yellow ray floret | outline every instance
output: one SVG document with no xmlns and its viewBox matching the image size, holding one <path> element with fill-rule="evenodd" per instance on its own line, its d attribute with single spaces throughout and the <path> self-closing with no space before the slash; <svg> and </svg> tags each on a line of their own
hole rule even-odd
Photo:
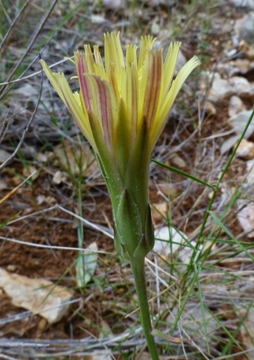
<svg viewBox="0 0 254 360">
<path fill-rule="evenodd" d="M 122 126 L 127 132 L 132 147 L 145 126 L 147 133 L 147 141 L 150 153 L 164 127 L 176 97 L 185 80 L 193 70 L 200 63 L 197 57 L 194 57 L 185 64 L 173 81 L 173 79 L 181 42 L 171 43 L 166 56 L 163 60 L 162 49 L 152 49 L 155 39 L 150 36 L 142 36 L 139 52 L 137 46 L 130 44 L 126 46 L 126 53 L 125 57 L 122 49 L 119 33 L 113 32 L 104 35 L 104 43 L 105 59 L 103 63 L 98 46 L 85 45 L 84 52 L 78 51 L 74 53 L 74 61 L 76 68 L 80 91 L 73 94 L 64 75 L 60 73 L 53 73 L 45 62 L 41 60 L 42 67 L 53 86 L 79 125 L 87 139 L 96 151 L 99 151 L 95 139 L 104 139 L 106 148 L 112 153 L 119 150 L 114 146 L 121 146 L 121 142 L 117 141 L 118 133 Z M 91 121 L 95 121 L 97 125 L 93 126 Z M 119 136 L 123 139 L 123 132 Z"/>
</svg>

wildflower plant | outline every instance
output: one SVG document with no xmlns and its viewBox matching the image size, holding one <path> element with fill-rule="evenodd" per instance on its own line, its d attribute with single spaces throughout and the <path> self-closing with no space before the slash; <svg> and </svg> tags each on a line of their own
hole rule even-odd
<svg viewBox="0 0 254 360">
<path fill-rule="evenodd" d="M 41 64 L 49 80 L 79 126 L 92 147 L 106 183 L 111 199 L 115 233 L 114 238 L 115 247 L 121 257 L 129 260 L 133 272 L 140 307 L 141 321 L 149 350 L 153 359 L 159 359 L 152 331 L 147 295 L 145 275 L 145 257 L 154 247 L 154 234 L 149 203 L 148 187 L 150 162 L 152 151 L 168 119 L 171 108 L 178 93 L 184 82 L 195 67 L 199 65 L 199 60 L 195 56 L 184 65 L 173 81 L 174 73 L 181 42 L 171 43 L 164 60 L 161 49 L 153 49 L 154 39 L 150 36 L 142 36 L 139 52 L 138 46 L 131 44 L 127 45 L 125 57 L 121 46 L 119 33 L 113 32 L 104 34 L 104 43 L 105 59 L 103 63 L 98 46 L 85 45 L 84 52 L 75 51 L 74 58 L 77 74 L 74 78 L 78 82 L 80 90 L 73 93 L 63 73 L 53 73 L 46 63 L 41 59 Z"/>
</svg>

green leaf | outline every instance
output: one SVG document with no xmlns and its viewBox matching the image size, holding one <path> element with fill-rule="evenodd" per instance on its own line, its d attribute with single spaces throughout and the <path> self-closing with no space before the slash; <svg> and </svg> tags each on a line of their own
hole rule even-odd
<svg viewBox="0 0 254 360">
<path fill-rule="evenodd" d="M 201 184 L 214 190 L 215 188 L 214 186 L 209 184 L 202 180 L 193 176 L 192 175 L 181 170 L 176 168 L 169 165 L 167 165 L 158 161 L 154 159 L 152 159 L 153 162 L 165 168 L 178 174 L 191 179 Z"/>
</svg>

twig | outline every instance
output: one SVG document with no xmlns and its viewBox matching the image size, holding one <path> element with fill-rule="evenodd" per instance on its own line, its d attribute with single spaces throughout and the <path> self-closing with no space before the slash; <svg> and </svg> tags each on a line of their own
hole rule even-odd
<svg viewBox="0 0 254 360">
<path fill-rule="evenodd" d="M 39 106 L 40 101 L 42 92 L 43 76 L 43 72 L 41 78 L 41 83 L 40 90 L 37 102 L 33 112 L 29 120 L 27 125 L 22 134 L 22 136 L 19 142 L 19 143 L 12 154 L 11 154 L 9 158 L 0 165 L 0 170 L 6 166 L 15 156 L 19 150 L 22 144 L 34 118 Z"/>
<path fill-rule="evenodd" d="M 25 53 L 21 57 L 15 66 L 8 78 L 7 81 L 8 82 L 11 80 L 15 73 L 18 68 L 23 61 L 26 56 L 30 50 L 37 38 L 40 32 L 51 13 L 56 4 L 58 0 L 54 0 L 54 1 L 50 8 L 46 14 L 42 21 L 39 25 L 38 28 L 35 33 L 27 47 Z M 2 91 L 0 91 L 0 94 L 3 94 L 0 96 L 0 100 L 7 92 L 8 91 L 4 91 L 7 85 L 4 85 Z"/>
</svg>

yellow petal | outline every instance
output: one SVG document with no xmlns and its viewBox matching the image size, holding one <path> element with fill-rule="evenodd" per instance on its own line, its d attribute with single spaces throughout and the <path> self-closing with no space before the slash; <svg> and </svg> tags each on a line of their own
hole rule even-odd
<svg viewBox="0 0 254 360">
<path fill-rule="evenodd" d="M 95 115 L 100 122 L 101 132 L 103 134 L 104 140 L 108 148 L 113 148 L 114 138 L 114 130 L 116 126 L 118 119 L 118 109 L 116 100 L 113 92 L 111 87 L 109 83 L 94 75 L 84 75 L 85 80 L 88 91 L 90 95 L 90 109 L 87 114 L 91 113 Z"/>
<path fill-rule="evenodd" d="M 152 49 L 153 44 L 155 40 L 156 39 L 151 36 L 143 36 L 145 37 L 141 37 L 141 42 L 139 54 L 138 63 L 138 69 L 140 69 L 143 67 L 145 59 L 146 59 L 147 53 L 151 51 Z"/>
<path fill-rule="evenodd" d="M 153 51 L 148 54 L 144 65 L 144 71 L 142 75 L 142 81 L 140 85 L 141 91 L 140 101 L 143 107 L 141 114 L 141 121 L 146 121 L 147 123 L 148 131 L 151 131 L 155 120 L 155 115 L 156 115 L 160 97 L 162 86 L 161 87 L 162 79 L 162 65 L 163 67 L 162 58 L 162 49 Z"/>
<path fill-rule="evenodd" d="M 139 48 L 135 45 L 128 44 L 126 47 L 126 64 L 127 64 L 135 63 L 137 66 L 137 54 L 136 56 L 137 48 Z"/>
<path fill-rule="evenodd" d="M 164 70 L 163 87 L 163 91 L 164 93 L 168 92 L 169 89 L 171 85 L 178 57 L 179 51 L 181 44 L 181 42 L 176 42 L 170 44 L 163 66 Z"/>
<path fill-rule="evenodd" d="M 127 122 L 126 126 L 128 130 L 130 138 L 130 142 L 135 139 L 135 135 L 137 131 L 138 119 L 138 104 L 139 100 L 138 87 L 138 78 L 137 65 L 134 61 L 130 64 L 126 63 L 126 69 L 124 69 L 123 74 L 122 98 L 125 105 L 125 111 L 126 113 L 123 120 Z"/>
<path fill-rule="evenodd" d="M 99 76 L 103 79 L 109 81 L 109 80 L 106 73 L 105 69 L 98 46 L 94 46 L 94 55 L 95 63 L 94 68 L 95 74 Z"/>
<path fill-rule="evenodd" d="M 42 67 L 44 71 L 44 72 L 51 83 L 53 87 L 58 94 L 61 99 L 65 104 L 66 105 L 65 99 L 63 95 L 59 85 L 58 80 L 57 80 L 60 75 L 60 73 L 53 73 L 49 67 L 44 60 L 41 59 L 40 62 Z"/>
<path fill-rule="evenodd" d="M 109 81 L 113 88 L 115 93 L 116 98 L 119 100 L 121 95 L 122 73 L 122 67 L 123 69 L 125 64 L 124 62 L 124 58 L 122 49 L 120 41 L 120 33 L 112 32 L 114 33 L 110 33 L 104 34 L 105 59 L 105 65 L 106 71 Z"/>
<path fill-rule="evenodd" d="M 159 136 L 165 125 L 169 115 L 171 109 L 176 97 L 184 82 L 193 70 L 200 64 L 200 60 L 195 56 L 187 62 L 181 69 L 178 74 L 176 78 L 172 83 L 172 85 L 163 102 L 161 107 L 156 115 L 156 120 L 153 129 L 151 133 L 151 146 L 154 146 Z"/>
<path fill-rule="evenodd" d="M 84 53 L 86 68 L 85 72 L 88 73 L 93 74 L 94 72 L 94 67 L 95 63 L 92 51 L 90 45 L 85 45 L 84 48 Z"/>
<path fill-rule="evenodd" d="M 108 72 L 112 63 L 114 63 L 114 65 L 117 69 L 117 73 L 121 71 L 122 67 L 124 67 L 124 58 L 120 40 L 120 32 L 115 32 L 111 33 L 108 33 L 104 34 L 105 59 L 105 63 L 106 71 Z"/>
<path fill-rule="evenodd" d="M 91 107 L 90 102 L 91 97 L 85 76 L 86 73 L 88 73 L 87 63 L 85 54 L 78 51 L 74 53 L 74 58 L 79 82 L 81 93 L 81 103 L 84 110 L 84 111 L 89 112 L 91 111 Z"/>
<path fill-rule="evenodd" d="M 53 73 L 46 63 L 41 59 L 40 62 L 46 75 L 54 88 L 58 94 L 67 107 L 69 111 L 80 127 L 87 139 L 91 144 L 93 146 L 95 146 L 93 137 L 90 126 L 88 120 L 87 113 L 83 111 L 80 98 L 78 93 L 73 94 L 65 77 L 63 73 Z"/>
</svg>

